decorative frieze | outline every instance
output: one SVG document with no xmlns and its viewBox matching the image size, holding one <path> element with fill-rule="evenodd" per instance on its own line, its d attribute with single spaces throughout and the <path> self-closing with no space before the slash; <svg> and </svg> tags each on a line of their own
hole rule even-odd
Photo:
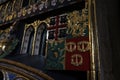
<svg viewBox="0 0 120 80">
<path fill-rule="evenodd" d="M 55 9 L 57 9 L 61 7 L 67 6 L 78 2 L 83 0 L 74 1 L 76 0 L 43 0 L 45 1 L 42 0 L 42 1 L 35 4 L 30 5 L 26 7 L 22 8 L 22 3 L 20 2 L 15 1 L 13 2 L 14 4 L 9 3 L 5 5 L 3 5 L 1 6 L 5 6 L 4 11 L 1 11 L 0 14 L 2 14 L 2 17 L 0 17 L 0 23 L 2 26 L 3 23 L 6 24 L 9 22 L 13 21 L 17 19 L 23 19 L 31 16 L 40 14 L 46 12 L 51 11 Z M 12 6 L 12 8 L 11 8 L 7 6 Z M 7 12 L 4 14 L 2 13 Z M 2 8 L 3 10 L 3 7 Z"/>
</svg>

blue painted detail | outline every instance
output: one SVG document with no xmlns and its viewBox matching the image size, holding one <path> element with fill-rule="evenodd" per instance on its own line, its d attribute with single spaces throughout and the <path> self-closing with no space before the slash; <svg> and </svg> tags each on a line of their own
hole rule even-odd
<svg viewBox="0 0 120 80">
<path fill-rule="evenodd" d="M 13 80 L 16 76 L 17 78 L 17 75 L 9 72 L 8 73 L 9 80 Z"/>
</svg>

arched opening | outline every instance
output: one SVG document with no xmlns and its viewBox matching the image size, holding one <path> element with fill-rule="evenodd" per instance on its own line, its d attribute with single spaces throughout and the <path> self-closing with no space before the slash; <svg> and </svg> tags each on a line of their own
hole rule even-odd
<svg viewBox="0 0 120 80">
<path fill-rule="evenodd" d="M 35 46 L 34 55 L 38 55 L 45 56 L 45 49 L 46 41 L 46 37 L 47 29 L 46 31 L 47 25 L 46 23 L 41 23 L 38 28 L 36 34 Z"/>
<path fill-rule="evenodd" d="M 27 53 L 30 54 L 32 53 L 32 48 L 34 36 L 34 31 L 35 30 L 31 31 L 31 33 L 29 37 L 29 41 L 28 44 Z"/>
<path fill-rule="evenodd" d="M 34 36 L 34 30 L 33 26 L 30 26 L 26 29 L 24 38 L 23 43 L 22 49 L 21 53 L 24 54 L 28 53 L 26 54 L 32 54 L 32 48 Z"/>
</svg>

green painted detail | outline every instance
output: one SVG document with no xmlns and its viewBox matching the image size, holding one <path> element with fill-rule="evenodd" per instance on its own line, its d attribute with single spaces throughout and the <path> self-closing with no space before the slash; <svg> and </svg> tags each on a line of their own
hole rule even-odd
<svg viewBox="0 0 120 80">
<path fill-rule="evenodd" d="M 47 50 L 48 53 L 46 63 L 46 69 L 50 69 L 55 70 L 53 69 L 59 70 L 63 70 L 64 68 L 64 61 L 65 47 L 65 41 L 59 42 L 55 42 L 57 41 L 50 43 L 48 41 L 48 52 Z"/>
</svg>

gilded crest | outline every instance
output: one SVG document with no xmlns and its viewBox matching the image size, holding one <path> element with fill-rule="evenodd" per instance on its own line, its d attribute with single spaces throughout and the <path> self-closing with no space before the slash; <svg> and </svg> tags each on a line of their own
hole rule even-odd
<svg viewBox="0 0 120 80">
<path fill-rule="evenodd" d="M 70 34 L 74 37 L 83 36 L 86 34 L 84 32 L 87 26 L 87 22 L 83 20 L 83 15 L 82 17 L 83 14 L 79 12 L 81 11 L 73 11 L 73 12 L 68 14 L 68 29 L 67 34 Z M 87 16 L 86 14 L 85 18 Z"/>
</svg>

